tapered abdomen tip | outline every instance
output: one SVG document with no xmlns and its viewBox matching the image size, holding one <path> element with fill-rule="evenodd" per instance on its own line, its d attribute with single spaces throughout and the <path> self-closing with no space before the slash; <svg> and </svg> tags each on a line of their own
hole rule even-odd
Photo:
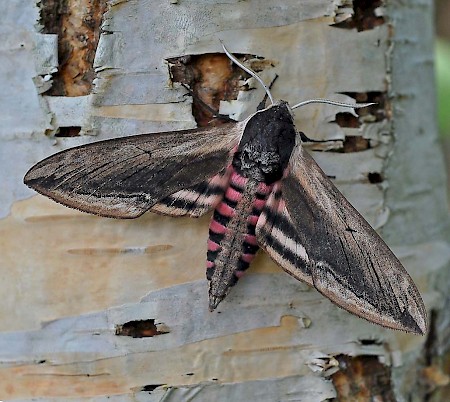
<svg viewBox="0 0 450 402">
<path fill-rule="evenodd" d="M 224 298 L 224 297 L 215 296 L 210 294 L 209 297 L 209 308 L 210 312 L 214 311 L 220 303 Z"/>
</svg>

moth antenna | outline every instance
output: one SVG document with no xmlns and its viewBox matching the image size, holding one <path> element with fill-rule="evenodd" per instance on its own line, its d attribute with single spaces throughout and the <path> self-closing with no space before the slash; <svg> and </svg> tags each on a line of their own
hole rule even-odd
<svg viewBox="0 0 450 402">
<path fill-rule="evenodd" d="M 253 77 L 262 85 L 266 93 L 270 100 L 272 105 L 274 104 L 274 101 L 269 89 L 265 83 L 262 80 L 254 71 L 249 68 L 245 66 L 234 56 L 229 52 L 223 43 L 222 41 L 221 43 L 224 51 L 228 58 L 234 62 L 234 63 Z"/>
<path fill-rule="evenodd" d="M 352 108 L 361 108 L 368 107 L 368 106 L 376 104 L 377 103 L 371 102 L 372 103 L 352 104 L 334 101 L 326 99 L 310 99 L 312 100 L 307 100 L 299 103 L 291 107 L 292 110 L 309 104 L 316 103 L 328 104 L 338 106 Z"/>
</svg>

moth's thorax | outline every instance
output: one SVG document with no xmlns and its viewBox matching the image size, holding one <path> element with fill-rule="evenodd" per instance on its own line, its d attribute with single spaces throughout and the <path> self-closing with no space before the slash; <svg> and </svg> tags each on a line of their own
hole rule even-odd
<svg viewBox="0 0 450 402">
<path fill-rule="evenodd" d="M 254 114 L 248 121 L 246 125 L 237 151 L 233 159 L 233 166 L 242 176 L 262 182 L 267 184 L 271 184 L 281 179 L 283 172 L 287 166 L 295 143 L 296 131 L 294 126 L 293 119 L 288 106 L 286 102 L 281 102 L 269 108 Z"/>
</svg>

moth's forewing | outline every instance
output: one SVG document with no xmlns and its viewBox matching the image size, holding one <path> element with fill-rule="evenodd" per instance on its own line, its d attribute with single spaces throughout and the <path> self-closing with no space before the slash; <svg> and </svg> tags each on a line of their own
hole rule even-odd
<svg viewBox="0 0 450 402">
<path fill-rule="evenodd" d="M 102 216 L 118 218 L 134 218 L 141 215 L 167 196 L 207 181 L 225 169 L 231 161 L 233 148 L 238 144 L 241 132 L 239 123 L 230 123 L 219 127 L 172 132 L 140 135 L 102 141 L 65 150 L 47 158 L 32 167 L 23 179 L 26 184 L 40 193 L 66 206 Z"/>
<path fill-rule="evenodd" d="M 271 256 L 290 274 L 313 285 L 317 289 L 336 304 L 352 313 L 383 326 L 423 335 L 427 330 L 427 319 L 426 310 L 420 295 L 413 281 L 398 259 L 375 231 L 336 188 L 308 153 L 303 151 L 299 143 L 293 151 L 287 175 L 282 181 L 280 199 L 275 209 L 268 208 L 263 218 L 270 224 L 258 223 L 261 242 Z"/>
</svg>

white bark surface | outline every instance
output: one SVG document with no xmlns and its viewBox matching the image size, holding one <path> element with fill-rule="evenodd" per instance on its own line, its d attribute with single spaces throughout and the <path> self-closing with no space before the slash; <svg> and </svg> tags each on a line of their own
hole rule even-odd
<svg viewBox="0 0 450 402">
<path fill-rule="evenodd" d="M 392 5 L 388 12 L 393 18 L 395 37 L 387 23 L 374 29 L 360 32 L 332 27 L 334 20 L 352 8 L 343 8 L 344 0 L 271 1 L 250 1 L 179 0 L 177 5 L 168 0 L 111 1 L 94 64 L 98 74 L 93 94 L 80 98 L 52 97 L 42 94 L 52 82 L 48 79 L 57 66 L 56 36 L 37 33 L 38 10 L 28 1 L 7 2 L 0 16 L 0 82 L 4 96 L 0 97 L 0 159 L 2 178 L 0 197 L 1 268 L 0 343 L 0 400 L 41 401 L 213 401 L 323 401 L 336 395 L 328 376 L 337 370 L 335 356 L 341 354 L 375 356 L 398 371 L 397 393 L 403 388 L 402 366 L 416 363 L 426 339 L 380 328 L 339 309 L 317 292 L 289 277 L 261 252 L 248 272 L 214 314 L 207 310 L 207 285 L 204 272 L 209 216 L 197 220 L 186 218 L 175 219 L 147 213 L 139 219 L 121 221 L 95 217 L 65 208 L 35 194 L 21 183 L 24 174 L 35 162 L 62 149 L 100 139 L 143 133 L 196 127 L 184 89 L 170 82 L 166 58 L 221 51 L 220 38 L 233 53 L 253 54 L 271 61 L 274 66 L 260 73 L 266 82 L 279 75 L 272 94 L 293 104 L 305 99 L 322 97 L 342 101 L 353 101 L 342 92 L 388 91 L 392 100 L 394 120 L 363 125 L 358 129 L 343 129 L 333 122 L 340 107 L 313 105 L 296 112 L 296 127 L 314 139 L 343 139 L 345 135 L 360 135 L 371 140 L 374 147 L 358 153 L 314 153 L 315 159 L 355 206 L 386 238 L 417 283 L 428 309 L 441 308 L 445 286 L 435 286 L 436 278 L 447 281 L 450 251 L 445 235 L 448 228 L 442 162 L 437 150 L 431 84 L 431 21 L 419 17 L 429 12 L 426 5 Z M 116 326 L 134 320 L 152 319 L 167 334 L 137 339 L 115 335 Z M 234 111 L 241 119 L 253 111 L 263 93 L 253 82 L 254 91 L 242 92 L 236 101 L 223 105 L 222 111 Z M 56 139 L 48 134 L 63 126 L 82 126 L 82 136 Z M 386 179 L 379 185 L 367 181 L 368 172 L 378 172 Z M 166 384 L 149 393 L 141 387 Z M 407 19 L 425 24 L 420 30 Z M 360 340 L 377 340 L 376 344 L 364 345 Z"/>
</svg>

